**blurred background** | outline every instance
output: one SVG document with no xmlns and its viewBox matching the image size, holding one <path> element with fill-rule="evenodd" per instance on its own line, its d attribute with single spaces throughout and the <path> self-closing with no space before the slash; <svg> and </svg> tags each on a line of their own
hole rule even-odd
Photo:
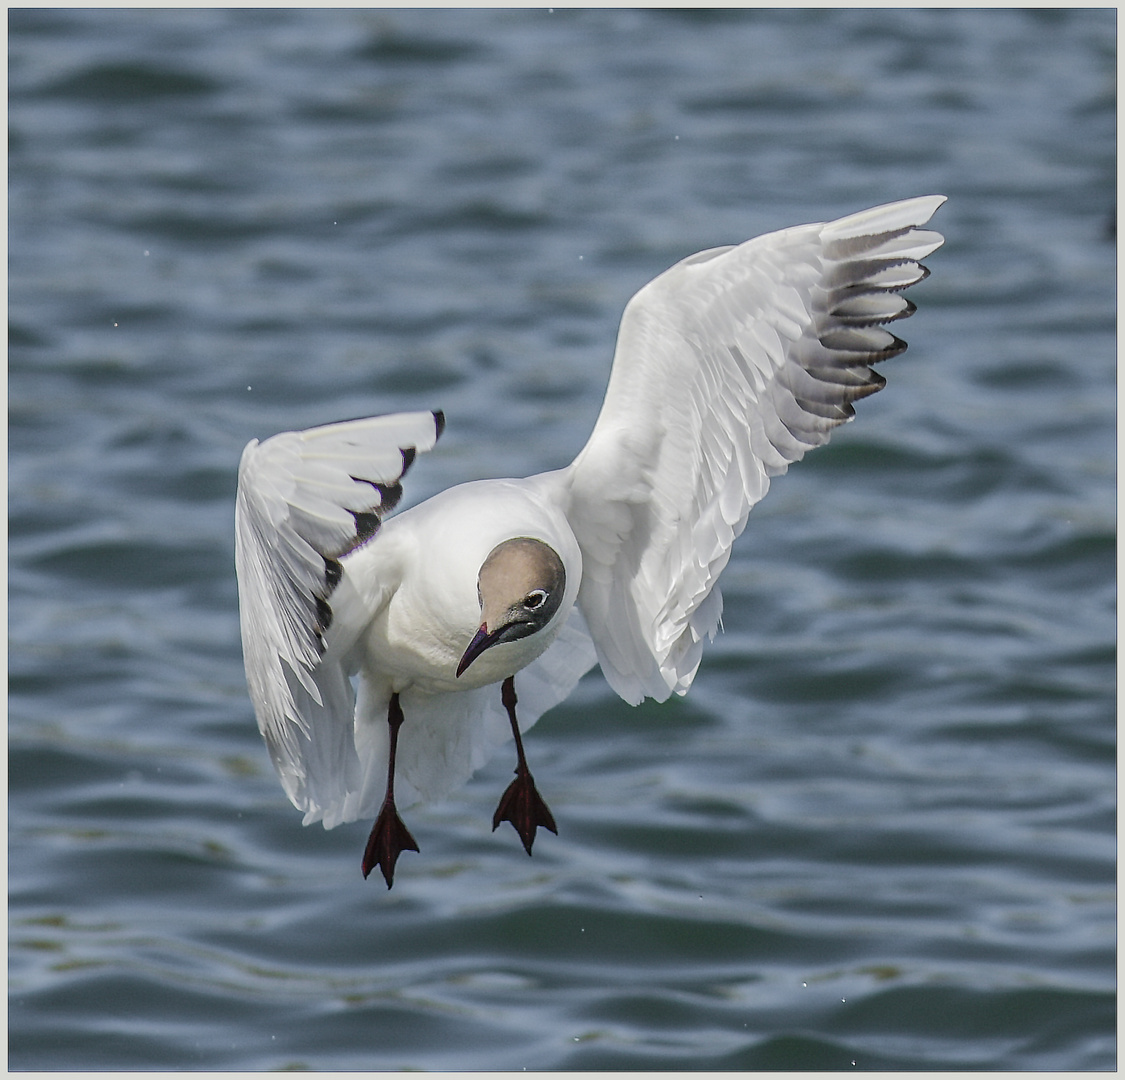
<svg viewBox="0 0 1125 1080">
<path fill-rule="evenodd" d="M 1115 11 L 91 10 L 9 10 L 9 1066 L 15 1069 L 1112 1069 L 1115 1064 Z M 934 223 L 947 237 L 901 331 L 911 350 L 882 369 L 890 382 L 830 444 L 793 468 L 754 511 L 723 580 L 726 622 L 686 700 L 628 708 L 595 671 L 526 737 L 535 776 L 560 825 L 527 859 L 511 829 L 490 832 L 491 812 L 512 768 L 504 754 L 449 800 L 408 814 L 422 853 L 401 858 L 393 892 L 359 874 L 368 824 L 304 829 L 273 774 L 244 690 L 231 534 L 237 463 L 248 439 L 353 416 L 443 407 L 447 434 L 410 474 L 408 501 L 461 481 L 565 466 L 585 441 L 602 399 L 621 308 L 637 289 L 681 256 L 763 232 L 934 191 L 950 196 Z"/>
</svg>

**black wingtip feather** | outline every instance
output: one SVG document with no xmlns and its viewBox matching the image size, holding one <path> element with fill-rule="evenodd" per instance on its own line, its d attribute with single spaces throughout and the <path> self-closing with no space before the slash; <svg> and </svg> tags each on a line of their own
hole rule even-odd
<svg viewBox="0 0 1125 1080">
<path fill-rule="evenodd" d="M 356 525 L 356 538 L 350 550 L 362 545 L 372 538 L 378 531 L 381 525 L 381 519 L 378 513 L 368 512 L 351 511 Z"/>
<path fill-rule="evenodd" d="M 380 515 L 389 514 L 399 503 L 403 494 L 402 485 L 396 482 L 391 484 L 377 483 L 373 485 L 380 493 L 381 499 L 379 511 Z"/>
<path fill-rule="evenodd" d="M 444 431 L 446 422 L 443 410 L 434 410 L 432 414 L 434 418 L 436 430 L 435 439 L 440 439 Z"/>
<path fill-rule="evenodd" d="M 829 311 L 829 315 L 838 325 L 846 327 L 874 327 L 908 318 L 917 311 L 917 306 L 907 298 L 902 298 L 903 306 L 896 312 L 867 312 L 851 313 L 846 310 L 849 302 L 854 298 L 846 295 L 836 306 Z M 854 291 L 862 298 L 888 292 L 888 290 L 858 289 Z"/>
<path fill-rule="evenodd" d="M 868 363 L 878 363 L 901 354 L 908 348 L 907 342 L 892 334 L 893 342 L 890 346 L 872 355 Z"/>
<path fill-rule="evenodd" d="M 322 638 L 323 634 L 328 630 L 331 624 L 333 616 L 332 609 L 326 600 L 320 597 L 315 598 L 318 638 Z"/>
</svg>

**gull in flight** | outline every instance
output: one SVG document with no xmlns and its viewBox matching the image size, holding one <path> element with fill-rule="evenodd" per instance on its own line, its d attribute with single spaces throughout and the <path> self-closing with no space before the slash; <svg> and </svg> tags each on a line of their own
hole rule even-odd
<svg viewBox="0 0 1125 1080">
<path fill-rule="evenodd" d="M 942 236 L 923 227 L 946 198 L 937 194 L 891 203 L 830 222 L 794 227 L 687 257 L 643 287 L 625 308 L 603 406 L 587 443 L 569 467 L 523 479 L 484 480 L 457 485 L 393 517 L 403 478 L 419 453 L 432 450 L 444 427 L 442 412 L 402 413 L 338 423 L 249 442 L 240 461 L 236 513 L 236 562 L 246 675 L 257 721 L 285 791 L 307 824 L 321 820 L 325 828 L 375 816 L 361 866 L 365 877 L 378 865 L 389 889 L 400 852 L 419 849 L 398 808 L 440 797 L 461 784 L 511 737 L 516 747 L 516 776 L 501 798 L 492 826 L 511 821 L 529 855 L 538 827 L 558 831 L 528 767 L 520 733 L 563 699 L 596 662 L 613 689 L 630 704 L 686 693 L 720 621 L 722 602 L 717 582 L 751 510 L 777 476 L 853 416 L 853 402 L 884 387 L 871 365 L 904 351 L 905 343 L 883 326 L 916 310 L 901 292 L 928 275 L 920 260 L 942 245 Z"/>
</svg>

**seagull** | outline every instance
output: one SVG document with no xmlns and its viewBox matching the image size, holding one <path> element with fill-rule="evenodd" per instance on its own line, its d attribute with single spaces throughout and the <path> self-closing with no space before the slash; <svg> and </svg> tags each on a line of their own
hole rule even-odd
<svg viewBox="0 0 1125 1080">
<path fill-rule="evenodd" d="M 604 402 L 588 441 L 569 467 L 524 478 L 480 480 L 454 486 L 392 517 L 408 469 L 442 436 L 442 411 L 401 413 L 347 421 L 250 441 L 240 459 L 236 508 L 236 564 L 245 672 L 257 722 L 285 792 L 310 825 L 375 819 L 360 865 L 365 878 L 378 866 L 389 889 L 400 853 L 419 850 L 398 809 L 440 798 L 464 783 L 501 745 L 514 740 L 517 769 L 494 814 L 493 828 L 510 821 L 530 856 L 538 828 L 558 830 L 528 766 L 521 735 L 597 663 L 615 692 L 631 704 L 687 693 L 722 615 L 719 577 L 752 509 L 776 477 L 854 415 L 853 403 L 886 385 L 871 365 L 901 353 L 907 345 L 883 326 L 911 315 L 916 307 L 901 292 L 929 275 L 920 261 L 944 243 L 941 234 L 922 228 L 946 198 L 935 194 L 878 206 L 834 221 L 793 227 L 686 257 L 643 287 L 625 307 Z"/>
</svg>

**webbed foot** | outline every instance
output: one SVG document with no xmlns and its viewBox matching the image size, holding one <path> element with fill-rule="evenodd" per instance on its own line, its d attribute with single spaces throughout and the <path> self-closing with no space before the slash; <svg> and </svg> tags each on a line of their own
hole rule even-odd
<svg viewBox="0 0 1125 1080">
<path fill-rule="evenodd" d="M 393 884 L 394 871 L 398 856 L 405 850 L 420 851 L 415 840 L 400 818 L 392 800 L 387 800 L 384 804 L 370 834 L 363 858 L 362 869 L 365 880 L 375 867 L 379 866 L 389 890 Z"/>
<path fill-rule="evenodd" d="M 542 826 L 557 835 L 557 828 L 550 810 L 538 792 L 531 774 L 525 769 L 517 769 L 517 775 L 503 795 L 493 818 L 493 831 L 504 821 L 511 822 L 519 835 L 527 854 L 531 855 L 537 827 Z"/>
<path fill-rule="evenodd" d="M 398 815 L 394 795 L 394 780 L 398 733 L 404 718 L 399 701 L 399 694 L 391 695 L 388 710 L 389 742 L 387 787 L 383 805 L 369 836 L 362 863 L 362 870 L 365 880 L 375 866 L 379 866 L 389 889 L 393 886 L 394 871 L 398 856 L 405 850 L 419 851 L 417 843 Z"/>
<path fill-rule="evenodd" d="M 508 713 L 517 751 L 516 777 L 503 794 L 493 818 L 493 831 L 504 821 L 511 822 L 519 835 L 525 849 L 530 857 L 537 829 L 540 825 L 557 835 L 558 830 L 550 810 L 538 792 L 526 761 L 515 711 L 517 700 L 514 685 L 514 677 L 509 677 L 502 683 L 502 702 Z"/>
</svg>

